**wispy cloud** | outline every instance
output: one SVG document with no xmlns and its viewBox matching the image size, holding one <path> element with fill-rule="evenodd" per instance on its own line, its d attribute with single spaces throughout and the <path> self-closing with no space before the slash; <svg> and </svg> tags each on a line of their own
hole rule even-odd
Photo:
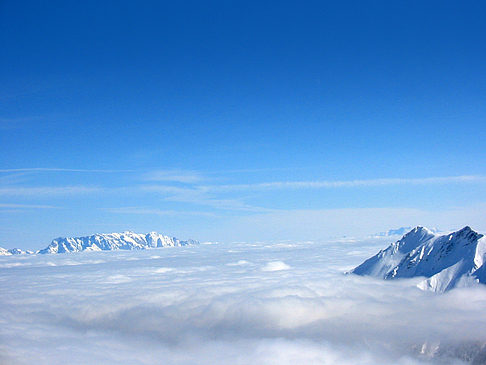
<svg viewBox="0 0 486 365">
<path fill-rule="evenodd" d="M 27 179 L 26 177 L 30 174 L 26 172 L 17 172 L 15 173 L 9 173 L 0 175 L 0 185 L 7 185 L 18 184 L 26 181 Z"/>
<path fill-rule="evenodd" d="M 195 171 L 181 170 L 160 170 L 148 172 L 143 175 L 143 179 L 147 181 L 157 181 L 176 182 L 190 184 L 198 183 L 202 181 L 207 179 L 200 173 Z"/>
<path fill-rule="evenodd" d="M 292 189 L 319 189 L 342 188 L 367 187 L 401 185 L 424 185 L 439 184 L 462 183 L 481 183 L 486 182 L 486 176 L 466 175 L 464 176 L 436 177 L 422 178 L 390 178 L 374 179 L 352 180 L 339 180 L 335 181 L 329 180 L 301 181 L 281 181 L 247 184 L 210 185 L 201 187 L 208 191 L 227 191 L 250 190 Z"/>
<path fill-rule="evenodd" d="M 100 169 L 84 169 L 62 168 L 53 168 L 37 167 L 32 168 L 24 168 L 4 169 L 0 169 L 0 173 L 24 172 L 69 172 L 92 173 L 115 173 L 128 172 L 132 172 L 135 170 L 122 170 Z"/>
<path fill-rule="evenodd" d="M 201 216 L 214 217 L 215 215 L 214 213 L 198 211 L 189 211 L 167 210 L 162 209 L 147 207 L 120 207 L 118 208 L 105 208 L 104 210 L 112 213 L 121 214 L 144 215 L 149 215 L 172 216 Z"/>
<path fill-rule="evenodd" d="M 11 209 L 57 209 L 60 208 L 55 206 L 49 205 L 42 205 L 22 204 L 8 204 L 0 203 L 0 209 L 4 208 Z"/>
<path fill-rule="evenodd" d="M 86 193 L 102 192 L 103 188 L 92 186 L 60 186 L 56 187 L 50 186 L 46 186 L 42 187 L 0 187 L 0 196 L 27 196 L 31 197 L 38 196 L 48 196 L 67 195 L 88 194 Z"/>
<path fill-rule="evenodd" d="M 207 187 L 188 187 L 186 188 L 162 185 L 153 185 L 149 186 L 142 186 L 141 189 L 148 192 L 158 193 L 164 196 L 164 200 L 176 202 L 190 203 L 205 206 L 207 206 L 218 209 L 239 211 L 258 212 L 269 212 L 274 210 L 265 208 L 249 205 L 238 199 L 225 199 L 217 198 L 209 194 Z"/>
<path fill-rule="evenodd" d="M 0 186 L 0 196 L 20 196 L 32 198 L 42 197 L 59 196 L 67 197 L 85 194 L 99 194 L 123 197 L 127 196 L 152 194 L 157 196 L 164 201 L 190 204 L 228 211 L 253 212 L 274 212 L 278 210 L 245 203 L 248 198 L 245 194 L 257 191 L 286 190 L 358 188 L 389 186 L 409 186 L 455 184 L 485 184 L 486 176 L 472 175 L 419 178 L 391 178 L 346 180 L 282 181 L 262 182 L 246 184 L 203 184 L 206 179 L 203 174 L 185 171 L 162 171 L 147 173 L 144 177 L 145 183 L 137 185 L 128 185 L 108 186 L 103 183 L 95 185 L 35 186 L 8 184 L 21 179 L 22 175 L 30 172 L 45 171 L 102 172 L 119 172 L 123 170 L 88 170 L 48 168 L 34 168 L 30 169 L 5 169 L 0 172 L 17 172 L 13 174 L 5 176 L 4 186 Z M 152 214 L 168 214 L 161 212 L 153 211 Z M 147 184 L 148 180 L 161 183 Z M 184 183 L 176 186 L 173 182 Z M 199 209 L 188 209 L 192 211 Z"/>
<path fill-rule="evenodd" d="M 205 172 L 212 175 L 215 174 L 219 175 L 234 174 L 241 174 L 254 173 L 263 172 L 286 171 L 290 171 L 315 169 L 315 166 L 303 166 L 299 167 L 273 167 L 257 168 L 235 169 L 213 170 Z"/>
</svg>

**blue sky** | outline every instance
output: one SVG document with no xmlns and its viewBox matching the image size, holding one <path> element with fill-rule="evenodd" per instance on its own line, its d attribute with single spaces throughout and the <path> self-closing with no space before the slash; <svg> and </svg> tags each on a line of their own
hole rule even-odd
<svg viewBox="0 0 486 365">
<path fill-rule="evenodd" d="M 426 224 L 448 229 L 467 224 L 485 230 L 486 196 L 485 110 L 486 90 L 486 5 L 480 1 L 343 1 L 335 2 L 189 1 L 173 2 L 83 1 L 5 1 L 0 2 L 0 143 L 0 247 L 41 248 L 54 237 L 125 230 L 152 231 L 205 240 L 318 239 L 332 235 L 370 233 L 402 225 Z"/>
</svg>

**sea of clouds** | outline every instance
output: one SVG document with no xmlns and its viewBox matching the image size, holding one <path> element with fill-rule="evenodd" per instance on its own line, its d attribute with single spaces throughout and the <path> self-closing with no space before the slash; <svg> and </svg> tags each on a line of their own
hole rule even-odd
<svg viewBox="0 0 486 365">
<path fill-rule="evenodd" d="M 299 364 L 424 364 L 443 363 L 460 364 L 475 357 L 486 340 L 486 287 L 454 290 L 443 295 L 420 291 L 416 286 L 420 279 L 388 281 L 343 274 L 391 242 L 381 239 L 361 241 L 203 244 L 199 246 L 155 249 L 143 251 L 89 252 L 71 254 L 0 257 L 0 364 Z"/>
</svg>

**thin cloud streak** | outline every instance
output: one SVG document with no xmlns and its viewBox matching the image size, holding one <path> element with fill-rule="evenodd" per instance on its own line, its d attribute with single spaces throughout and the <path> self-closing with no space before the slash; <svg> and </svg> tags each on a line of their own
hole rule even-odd
<svg viewBox="0 0 486 365">
<path fill-rule="evenodd" d="M 236 174 L 253 173 L 258 172 L 281 171 L 289 171 L 302 170 L 315 169 L 315 166 L 303 166 L 301 167 L 277 167 L 255 168 L 230 169 L 218 170 L 212 170 L 205 172 L 208 174 L 216 174 L 220 175 L 229 174 Z"/>
<path fill-rule="evenodd" d="M 122 170 L 100 169 L 82 169 L 60 168 L 43 168 L 37 167 L 39 168 L 26 168 L 4 169 L 0 169 L 0 173 L 24 172 L 71 172 L 92 173 L 115 173 L 132 172 L 135 170 Z"/>
<path fill-rule="evenodd" d="M 56 206 L 46 205 L 41 205 L 21 204 L 8 204 L 0 203 L 0 209 L 4 208 L 13 209 L 58 209 L 60 208 Z"/>
<path fill-rule="evenodd" d="M 104 191 L 104 189 L 99 187 L 87 186 L 61 186 L 57 187 L 48 186 L 44 187 L 0 187 L 0 196 L 46 196 L 69 195 L 85 194 L 92 193 L 96 193 Z"/>
<path fill-rule="evenodd" d="M 271 212 L 275 210 L 271 209 L 249 205 L 237 199 L 224 199 L 216 198 L 208 194 L 206 187 L 200 187 L 196 186 L 191 188 L 185 188 L 162 185 L 153 185 L 151 186 L 146 186 L 140 187 L 143 191 L 165 195 L 164 200 L 169 201 L 195 204 L 204 206 L 208 206 L 213 208 L 227 210 L 253 212 Z"/>
<path fill-rule="evenodd" d="M 365 187 L 387 186 L 398 185 L 423 185 L 440 184 L 463 183 L 481 183 L 486 182 L 486 176 L 464 175 L 466 176 L 437 177 L 423 178 L 389 178 L 362 180 L 348 180 L 332 181 L 326 180 L 322 181 L 282 181 L 261 183 L 247 184 L 210 185 L 201 187 L 208 191 L 228 191 L 251 190 L 293 189 L 319 189 Z"/>
<path fill-rule="evenodd" d="M 206 185 L 189 182 L 205 178 L 201 175 L 194 175 L 183 173 L 179 175 L 171 175 L 164 172 L 162 178 L 166 175 L 173 182 L 186 182 L 185 187 L 164 184 L 121 186 L 116 187 L 85 185 L 47 186 L 21 186 L 5 185 L 0 188 L 0 196 L 20 196 L 33 198 L 55 196 L 73 196 L 85 194 L 97 194 L 122 196 L 147 193 L 156 194 L 166 201 L 194 204 L 224 210 L 255 212 L 274 212 L 279 210 L 251 205 L 244 202 L 245 197 L 238 196 L 237 192 L 258 191 L 312 189 L 328 189 L 395 186 L 409 186 L 451 184 L 485 184 L 486 176 L 472 175 L 420 178 L 391 178 L 360 180 L 349 180 L 331 181 L 327 180 L 309 181 L 280 181 L 244 184 Z M 72 171 L 111 171 L 115 172 L 117 170 L 68 170 Z M 22 172 L 18 172 L 13 176 L 20 179 Z M 221 194 L 232 192 L 236 193 L 226 197 Z M 37 167 L 34 171 L 45 171 Z M 1 173 L 11 170 L 0 170 Z M 65 171 L 60 169 L 53 169 L 57 171 Z"/>
<path fill-rule="evenodd" d="M 195 171 L 181 170 L 160 170 L 156 171 L 151 171 L 143 175 L 143 180 L 148 181 L 157 181 L 176 182 L 188 184 L 192 184 L 200 182 L 207 179 L 200 173 Z"/>
<path fill-rule="evenodd" d="M 145 215 L 175 216 L 200 216 L 213 217 L 217 215 L 209 212 L 193 211 L 162 210 L 164 209 L 144 207 L 121 207 L 117 208 L 108 208 L 102 209 L 111 213 L 120 214 Z"/>
</svg>

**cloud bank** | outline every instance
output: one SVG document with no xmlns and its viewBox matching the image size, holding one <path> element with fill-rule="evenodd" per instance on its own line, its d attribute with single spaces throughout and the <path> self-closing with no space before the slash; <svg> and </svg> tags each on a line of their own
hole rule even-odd
<svg viewBox="0 0 486 365">
<path fill-rule="evenodd" d="M 79 364 L 92 363 L 115 364 L 296 364 L 404 364 L 463 363 L 467 351 L 477 353 L 485 342 L 483 304 L 486 299 L 486 288 L 455 290 L 440 296 L 420 291 L 413 280 L 387 282 L 342 274 L 387 244 L 382 240 L 362 242 L 332 242 L 314 243 L 283 242 L 276 244 L 254 243 L 203 245 L 199 247 L 161 249 L 138 252 L 108 252 L 30 257 L 0 258 L 2 295 L 0 299 L 0 361 L 13 364 Z"/>
</svg>

